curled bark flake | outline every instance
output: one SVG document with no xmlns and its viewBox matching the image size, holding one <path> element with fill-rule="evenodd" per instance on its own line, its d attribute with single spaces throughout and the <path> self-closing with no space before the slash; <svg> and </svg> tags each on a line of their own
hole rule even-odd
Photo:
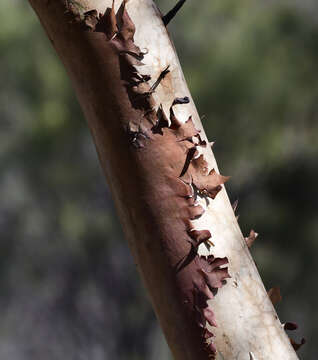
<svg viewBox="0 0 318 360">
<path fill-rule="evenodd" d="M 174 130 L 175 130 L 179 129 L 182 125 L 182 124 L 176 117 L 172 108 L 171 106 L 170 111 L 170 119 L 171 123 L 170 128 Z"/>
<path fill-rule="evenodd" d="M 200 131 L 196 130 L 192 121 L 192 117 L 190 116 L 188 120 L 184 123 L 178 120 L 173 111 L 172 106 L 170 109 L 170 123 L 171 123 L 169 128 L 174 131 L 174 132 L 177 142 L 181 142 L 188 141 L 192 143 L 194 143 L 192 138 L 196 136 L 199 132 Z"/>
<path fill-rule="evenodd" d="M 228 260 L 226 257 L 222 258 L 216 258 L 212 255 L 210 255 L 206 257 L 205 256 L 201 256 L 198 258 L 198 262 L 201 268 L 206 272 L 211 272 L 218 268 L 219 268 L 224 265 L 228 264 Z"/>
<path fill-rule="evenodd" d="M 210 289 L 217 289 L 222 287 L 225 279 L 230 278 L 227 267 L 221 269 L 221 266 L 228 264 L 228 258 L 216 258 L 215 259 L 213 255 L 209 255 L 211 256 L 205 257 L 201 256 L 196 259 L 201 269 L 198 270 L 205 280 Z"/>
<path fill-rule="evenodd" d="M 226 258 L 215 258 L 211 255 L 207 257 L 200 257 L 197 255 L 195 259 L 195 263 L 197 267 L 197 273 L 198 277 L 195 278 L 193 284 L 193 303 L 195 314 L 195 316 L 198 326 L 203 329 L 202 333 L 202 337 L 206 343 L 207 349 L 211 358 L 214 358 L 216 354 L 216 350 L 212 342 L 213 335 L 206 327 L 206 322 L 211 326 L 216 327 L 217 325 L 214 313 L 208 304 L 208 300 L 213 299 L 215 291 L 214 290 L 222 286 L 225 279 L 229 277 L 229 275 L 226 268 L 219 268 L 229 262 Z"/>
<path fill-rule="evenodd" d="M 187 97 L 183 97 L 185 98 L 175 98 L 170 108 L 170 119 L 171 123 L 170 128 L 173 130 L 177 130 L 183 125 L 176 117 L 173 110 L 173 106 L 180 104 L 186 104 L 190 102 L 189 98 Z"/>
<path fill-rule="evenodd" d="M 216 323 L 215 316 L 213 312 L 209 307 L 207 301 L 213 299 L 213 294 L 209 288 L 202 279 L 201 281 L 193 283 L 193 300 L 195 315 L 196 320 L 199 327 L 206 329 L 206 321 L 212 326 L 217 327 Z"/>
<path fill-rule="evenodd" d="M 66 0 L 66 10 L 64 14 L 65 14 L 70 23 L 76 24 L 81 26 L 79 27 L 83 29 L 84 30 L 88 30 L 90 29 L 85 26 L 85 13 L 87 9 L 84 5 L 79 2 L 75 0 Z"/>
<path fill-rule="evenodd" d="M 126 59 L 130 64 L 139 66 L 143 65 L 142 60 L 143 60 L 146 53 L 142 52 L 139 48 L 134 46 L 135 47 L 130 46 L 130 48 L 123 47 L 122 44 L 117 41 L 112 42 L 115 44 L 118 51 L 121 56 L 128 55 Z M 148 77 L 148 78 L 147 82 L 150 78 L 150 76 L 148 75 L 144 75 Z"/>
<path fill-rule="evenodd" d="M 110 40 L 117 34 L 118 30 L 117 23 L 114 6 L 114 0 L 113 0 L 112 4 L 112 8 L 107 8 L 104 14 L 100 16 L 99 22 L 96 26 L 95 31 L 100 32 L 102 32 L 106 34 L 108 40 Z"/>
<path fill-rule="evenodd" d="M 117 14 L 115 14 L 115 8 L 113 0 L 111 8 L 107 8 L 103 15 L 98 15 L 96 10 L 92 10 L 84 13 L 83 18 L 80 23 L 87 30 L 105 34 L 107 39 L 100 38 L 99 41 L 107 41 L 108 46 L 112 47 L 118 55 L 121 80 L 126 89 L 132 107 L 137 110 L 131 120 L 129 120 L 129 124 L 123 124 L 127 129 L 128 141 L 136 148 L 140 148 L 144 146 L 145 139 L 149 138 L 147 134 L 149 128 L 155 124 L 156 120 L 155 102 L 151 95 L 153 90 L 148 83 L 151 78 L 149 75 L 143 75 L 139 73 L 135 66 L 140 64 L 145 54 L 134 42 L 135 26 L 128 14 L 126 7 L 127 0 L 123 0 Z M 167 74 L 168 69 L 165 69 L 160 79 Z"/>
<path fill-rule="evenodd" d="M 183 258 L 179 260 L 175 266 L 175 270 L 177 274 L 179 272 L 182 270 L 187 266 L 193 262 L 197 255 L 197 250 L 191 243 L 191 247 L 188 253 Z"/>
<path fill-rule="evenodd" d="M 216 348 L 213 343 L 213 338 L 214 336 L 208 329 L 204 329 L 204 331 L 202 335 L 202 338 L 205 339 L 205 343 L 207 351 L 209 355 L 209 358 L 213 360 L 214 359 L 215 359 L 217 351 Z"/>
<path fill-rule="evenodd" d="M 202 147 L 206 147 L 207 143 L 204 139 L 203 141 L 200 135 L 197 135 L 198 142 L 198 146 L 199 145 Z"/>
<path fill-rule="evenodd" d="M 118 36 L 124 40 L 126 42 L 132 41 L 133 42 L 136 29 L 135 26 L 127 12 L 126 7 L 127 0 L 123 0 L 119 9 L 116 16 L 117 24 L 119 31 Z"/>
<path fill-rule="evenodd" d="M 202 153 L 198 158 L 191 159 L 191 165 L 188 166 L 189 170 L 187 173 L 183 171 L 183 176 L 185 176 L 185 181 L 189 182 L 191 181 L 194 186 L 197 190 L 198 194 L 204 197 L 209 197 L 214 199 L 218 193 L 222 188 L 221 184 L 222 185 L 230 178 L 219 174 L 213 168 L 208 174 L 208 164 L 204 157 Z"/>
<path fill-rule="evenodd" d="M 238 198 L 232 205 L 232 209 L 233 209 L 235 215 L 238 205 Z"/>
<path fill-rule="evenodd" d="M 126 8 L 126 0 L 124 0 L 121 5 L 116 15 L 115 12 L 113 1 L 112 8 L 107 8 L 104 14 L 100 18 L 98 23 L 96 26 L 95 31 L 105 33 L 110 43 L 116 50 L 120 57 L 120 69 L 122 79 L 125 83 L 129 97 L 135 108 L 141 108 L 147 110 L 152 109 L 153 103 L 149 98 L 148 94 L 150 90 L 150 86 L 146 83 L 150 80 L 150 76 L 146 75 L 140 75 L 134 65 L 141 65 L 145 54 L 140 49 L 134 42 L 135 26 L 128 14 Z"/>
<path fill-rule="evenodd" d="M 217 327 L 217 325 L 214 313 L 213 312 L 209 307 L 207 307 L 203 309 L 202 312 L 205 319 L 209 324 L 211 326 Z"/>
<path fill-rule="evenodd" d="M 298 343 L 294 340 L 291 338 L 289 338 L 290 341 L 295 351 L 298 351 L 300 347 L 306 343 L 306 340 L 303 338 L 302 338 L 300 343 Z M 297 329 L 298 329 L 298 325 L 296 323 L 288 322 L 284 324 L 283 325 L 284 330 L 289 331 L 293 331 Z"/>
<path fill-rule="evenodd" d="M 283 324 L 284 330 L 286 330 L 293 331 L 298 329 L 298 325 L 295 323 L 289 322 L 285 322 L 287 323 Z"/>
<path fill-rule="evenodd" d="M 238 198 L 232 205 L 233 211 L 235 215 L 238 207 L 238 201 L 239 203 Z M 239 217 L 239 215 L 237 215 L 235 216 L 237 221 L 238 221 Z M 250 247 L 249 244 L 248 247 Z"/>
<path fill-rule="evenodd" d="M 145 53 L 141 51 L 139 47 L 135 45 L 133 41 L 128 41 L 126 42 L 121 39 L 117 37 L 114 37 L 114 38 L 110 40 L 111 44 L 114 46 L 118 53 L 120 55 L 131 65 L 136 66 L 140 66 L 144 64 L 141 62 L 144 58 Z M 136 71 L 135 68 L 134 71 Z"/>
<path fill-rule="evenodd" d="M 227 181 L 228 181 L 230 177 L 221 175 L 216 172 L 215 169 L 212 169 L 209 173 L 207 181 L 207 185 L 206 189 L 208 192 L 210 197 L 214 199 L 216 195 L 219 191 L 219 187 Z M 216 193 L 214 192 L 217 191 Z"/>
<path fill-rule="evenodd" d="M 173 102 L 172 106 L 179 104 L 188 104 L 190 101 L 189 97 L 185 96 L 186 97 L 175 98 Z"/>
<path fill-rule="evenodd" d="M 296 343 L 296 341 L 294 341 L 294 340 L 290 338 L 291 345 L 292 345 L 295 351 L 298 351 L 301 347 L 302 346 L 306 343 L 306 340 L 303 338 L 302 338 L 300 343 Z"/>
<path fill-rule="evenodd" d="M 193 206 L 198 206 L 198 203 L 197 205 L 196 200 L 194 196 L 193 197 L 193 190 L 191 194 L 192 194 L 192 195 L 186 198 L 187 200 L 187 204 L 192 207 Z"/>
<path fill-rule="evenodd" d="M 135 68 L 134 68 L 130 70 L 132 70 L 130 79 L 128 81 L 131 86 L 137 86 L 143 83 L 146 83 L 152 78 L 148 75 L 143 75 L 137 72 Z"/>
<path fill-rule="evenodd" d="M 154 134 L 159 134 L 163 136 L 163 132 L 162 130 L 163 128 L 167 128 L 169 126 L 169 122 L 163 110 L 162 106 L 161 104 L 157 112 L 157 121 L 155 125 L 151 129 Z"/>
<path fill-rule="evenodd" d="M 222 185 L 230 178 L 219 174 L 213 169 L 212 169 L 207 176 L 207 167 L 204 165 L 208 163 L 206 163 L 203 157 L 201 158 L 195 159 L 192 163 L 197 160 L 194 167 L 198 169 L 196 172 L 190 169 L 193 183 L 197 189 L 200 196 L 205 197 L 209 197 L 214 199 L 222 188 L 221 184 Z"/>
<path fill-rule="evenodd" d="M 166 27 L 169 23 L 176 15 L 186 1 L 187 0 L 179 0 L 175 6 L 164 16 L 162 18 L 164 24 Z"/>
<path fill-rule="evenodd" d="M 140 82 L 148 82 L 151 78 L 151 76 L 146 74 L 147 75 L 140 74 L 138 73 L 139 78 L 141 79 Z"/>
<path fill-rule="evenodd" d="M 141 85 L 137 87 L 136 87 L 135 91 L 138 96 L 140 97 L 152 99 L 153 105 L 155 105 L 154 101 L 151 97 L 153 93 L 160 83 L 164 78 L 170 71 L 168 70 L 169 66 L 167 68 L 162 71 L 158 78 L 155 82 L 151 87 L 149 86 L 148 81 L 150 80 L 150 76 L 148 75 L 141 75 L 143 81 L 137 84 L 137 85 Z M 141 87 L 142 82 L 144 86 L 142 86 Z"/>
<path fill-rule="evenodd" d="M 248 248 L 252 248 L 251 247 L 258 236 L 259 234 L 257 233 L 252 229 L 250 232 L 249 236 L 245 238 L 246 243 L 248 247 Z"/>
<path fill-rule="evenodd" d="M 194 157 L 197 152 L 197 150 L 196 145 L 188 150 L 187 155 L 184 166 L 182 170 L 180 176 L 179 174 L 180 179 L 187 171 L 190 165 L 190 163 Z"/>
<path fill-rule="evenodd" d="M 216 327 L 217 325 L 214 312 L 208 304 L 208 300 L 213 299 L 216 290 L 222 286 L 225 279 L 230 277 L 227 271 L 227 268 L 221 268 L 221 266 L 226 265 L 229 261 L 225 258 L 215 258 L 211 255 L 207 257 L 202 257 L 197 255 L 195 259 L 195 263 L 197 267 L 197 273 L 198 277 L 195 278 L 193 284 L 193 303 L 195 314 L 195 318 L 199 327 L 202 328 L 202 337 L 206 344 L 206 348 L 210 357 L 215 359 L 216 353 L 216 349 L 212 341 L 213 334 L 205 327 L 207 323 L 211 326 Z M 206 237 L 209 234 L 205 233 Z"/>
<path fill-rule="evenodd" d="M 147 82 L 143 82 L 131 88 L 131 90 L 133 94 L 133 104 L 135 108 L 143 109 L 143 110 L 145 114 L 149 111 L 154 111 L 154 108 L 156 104 L 152 96 L 152 91 L 151 93 L 149 85 Z M 155 111 L 154 114 L 155 116 Z"/>
<path fill-rule="evenodd" d="M 206 327 L 203 332 L 203 335 L 202 335 L 206 340 L 212 338 L 214 336 Z"/>
<path fill-rule="evenodd" d="M 191 115 L 186 122 L 180 127 L 179 128 L 177 132 L 177 141 L 188 141 L 192 143 L 194 143 L 193 138 L 198 136 L 199 134 L 199 130 L 197 130 L 194 126 L 193 121 Z M 171 122 L 172 124 L 172 119 Z"/>
<path fill-rule="evenodd" d="M 212 342 L 211 340 L 211 342 L 207 344 L 207 350 L 209 354 L 210 355 L 208 355 L 211 360 L 215 360 L 216 358 L 217 351 L 216 348 Z"/>
<path fill-rule="evenodd" d="M 188 231 L 188 233 L 191 238 L 194 242 L 194 246 L 198 247 L 201 244 L 206 242 L 211 238 L 211 234 L 209 230 L 192 230 Z"/>
<path fill-rule="evenodd" d="M 99 21 L 98 19 L 98 15 L 96 10 L 92 10 L 85 12 L 83 15 L 83 26 L 85 30 L 94 31 Z"/>
<path fill-rule="evenodd" d="M 120 54 L 126 54 L 138 61 L 133 64 L 135 65 L 142 65 L 141 61 L 146 53 L 142 52 L 138 46 L 136 46 L 134 42 L 135 26 L 128 14 L 126 7 L 126 0 L 124 0 L 121 5 L 116 15 L 117 26 L 118 28 L 118 33 L 116 37 L 111 41 L 117 49 Z M 131 59 L 126 59 L 131 62 Z"/>
<path fill-rule="evenodd" d="M 202 153 L 198 158 L 193 159 L 192 162 L 193 167 L 196 172 L 201 174 L 202 175 L 207 176 L 208 174 L 208 164 L 206 160 L 205 161 L 204 157 Z"/>
<path fill-rule="evenodd" d="M 176 138 L 177 142 L 183 142 L 188 141 L 197 146 L 200 143 L 196 144 L 193 138 L 198 136 L 200 131 L 196 129 L 193 123 L 191 115 L 185 123 L 183 123 L 177 119 L 174 113 L 172 106 L 171 105 L 170 112 L 170 121 L 171 123 L 169 128 L 174 131 L 174 134 Z"/>
<path fill-rule="evenodd" d="M 194 301 L 193 302 L 195 307 L 198 309 L 206 308 L 208 306 L 207 301 L 213 299 L 213 294 L 209 288 L 204 281 L 205 280 L 201 277 L 196 279 L 195 280 L 193 284 L 193 297 Z M 204 322 L 200 325 L 202 325 L 202 327 L 206 327 Z"/>
<path fill-rule="evenodd" d="M 205 211 L 203 207 L 200 205 L 196 205 L 192 206 L 188 206 L 187 209 L 188 207 L 187 214 L 188 212 L 188 217 L 190 220 L 194 220 L 198 219 L 203 215 Z"/>
<path fill-rule="evenodd" d="M 131 122 L 134 122 L 136 126 L 141 123 L 148 128 L 151 126 L 154 126 L 157 120 L 157 115 L 155 109 L 156 104 L 150 92 L 150 86 L 147 82 L 151 79 L 149 75 L 140 75 L 134 66 L 132 61 L 133 57 L 126 55 L 122 55 L 119 59 L 122 79 L 127 91 L 128 96 L 132 107 L 140 112 L 140 116 L 136 119 L 132 119 Z M 144 118 L 146 121 L 145 123 Z"/>
<path fill-rule="evenodd" d="M 283 299 L 282 298 L 280 291 L 280 288 L 278 287 L 273 287 L 275 288 L 271 288 L 268 292 L 268 295 L 271 301 L 274 306 Z"/>
<path fill-rule="evenodd" d="M 191 186 L 180 179 L 179 178 L 175 178 L 171 185 L 173 189 L 178 196 L 185 198 L 190 205 L 194 205 L 195 204 L 191 202 L 193 201 L 188 202 L 193 198 L 193 190 Z"/>
</svg>

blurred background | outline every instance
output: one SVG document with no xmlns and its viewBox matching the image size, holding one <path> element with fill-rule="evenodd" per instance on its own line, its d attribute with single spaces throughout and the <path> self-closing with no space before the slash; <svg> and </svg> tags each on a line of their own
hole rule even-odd
<svg viewBox="0 0 318 360">
<path fill-rule="evenodd" d="M 19 0 L 1 0 L 0 5 L 0 324 L 0 360 L 116 359 L 123 360 L 155 360 L 170 359 L 170 355 L 133 263 L 100 168 L 90 134 L 65 72 L 27 1 Z M 191 90 L 211 141 L 216 141 L 214 149 L 222 174 L 233 176 L 227 186 L 232 202 L 239 198 L 240 225 L 245 236 L 253 227 L 260 235 L 252 250 L 266 287 L 280 286 L 283 298 L 277 309 L 282 322 L 296 321 L 300 328 L 293 336 L 298 342 L 303 335 L 308 341 L 299 353 L 301 359 L 317 359 L 314 339 L 318 336 L 317 288 L 318 220 L 317 204 L 318 156 L 318 3 L 314 0 L 211 0 L 202 1 L 188 0 L 180 14 L 169 27 Z M 174 5 L 174 0 L 158 0 L 158 4 L 164 13 Z"/>
</svg>

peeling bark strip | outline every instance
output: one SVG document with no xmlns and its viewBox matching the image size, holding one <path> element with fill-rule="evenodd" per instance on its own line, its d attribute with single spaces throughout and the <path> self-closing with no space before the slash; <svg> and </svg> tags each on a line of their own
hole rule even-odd
<svg viewBox="0 0 318 360">
<path fill-rule="evenodd" d="M 151 75 L 143 75 L 138 72 L 137 66 L 141 66 L 145 55 L 134 42 L 135 27 L 126 10 L 126 1 L 124 0 L 116 14 L 113 0 L 112 9 L 108 8 L 103 15 L 98 15 L 96 10 L 85 12 L 83 21 L 85 30 L 105 34 L 107 42 L 113 47 L 119 59 L 121 78 L 132 106 L 136 111 L 138 117 L 132 117 L 127 124 L 123 124 L 127 135 L 127 140 L 137 152 L 135 155 L 141 164 L 152 162 L 155 156 L 166 153 L 173 154 L 173 158 L 165 156 L 161 174 L 169 179 L 168 184 L 153 180 L 154 185 L 158 187 L 158 193 L 170 191 L 175 210 L 175 216 L 183 225 L 183 231 L 176 233 L 179 242 L 183 242 L 188 251 L 176 259 L 177 263 L 172 265 L 179 289 L 179 300 L 182 305 L 187 316 L 193 324 L 194 329 L 201 338 L 201 348 L 205 351 L 208 358 L 215 359 L 216 350 L 212 342 L 213 335 L 206 327 L 207 322 L 210 326 L 217 326 L 214 314 L 207 301 L 212 300 L 229 275 L 227 268 L 220 268 L 228 263 L 227 258 L 215 258 L 211 255 L 206 258 L 198 255 L 197 249 L 203 242 L 209 246 L 214 243 L 210 242 L 211 234 L 209 230 L 195 230 L 190 221 L 200 218 L 205 211 L 196 201 L 198 195 L 209 198 L 214 199 L 222 188 L 222 184 L 229 178 L 220 175 L 213 169 L 208 172 L 208 164 L 203 155 L 198 156 L 200 147 L 205 147 L 207 143 L 200 138 L 200 131 L 196 129 L 190 116 L 185 123 L 180 122 L 174 112 L 174 106 L 190 103 L 189 97 L 175 98 L 170 107 L 169 118 L 160 104 L 157 108 L 152 95 L 169 72 L 169 66 L 162 70 L 159 76 L 154 83 L 150 86 Z M 168 246 L 173 239 L 169 239 L 169 233 L 167 238 L 163 240 L 163 246 Z M 167 217 L 171 210 L 167 208 Z M 154 173 L 159 170 L 154 168 Z M 190 267 L 190 271 L 185 270 Z"/>
<path fill-rule="evenodd" d="M 291 344 L 295 351 L 297 351 L 306 343 L 306 339 L 304 338 L 302 338 L 300 343 L 297 343 L 294 339 L 290 338 L 289 339 Z M 284 330 L 289 331 L 293 331 L 298 329 L 298 325 L 294 323 L 292 323 L 288 322 L 284 324 Z"/>
<path fill-rule="evenodd" d="M 252 229 L 250 232 L 249 236 L 247 237 L 245 237 L 246 245 L 247 243 L 248 248 L 251 248 L 259 234 L 257 233 Z"/>
<path fill-rule="evenodd" d="M 282 301 L 282 298 L 279 287 L 276 287 L 272 288 L 268 291 L 268 295 L 271 301 L 274 306 L 278 303 Z M 293 331 L 298 329 L 298 325 L 296 323 L 288 322 L 284 323 L 286 324 L 282 324 L 284 330 L 289 331 Z M 298 351 L 301 347 L 303 345 L 307 342 L 306 341 L 303 337 L 300 344 L 299 345 L 296 341 L 289 337 L 289 339 L 295 351 Z"/>
<path fill-rule="evenodd" d="M 89 12 L 89 24 L 96 24 L 92 31 L 104 32 L 108 40 L 115 48 L 120 58 L 122 78 L 133 108 L 140 111 L 138 119 L 131 119 L 127 125 L 128 140 L 137 150 L 141 150 L 138 156 L 141 163 L 151 160 L 157 152 L 169 151 L 169 154 L 180 154 L 172 159 L 165 158 L 165 166 L 162 174 L 170 177 L 170 191 L 177 210 L 176 214 L 184 224 L 184 232 L 178 234 L 180 240 L 191 244 L 189 251 L 185 256 L 187 261 L 182 263 L 182 267 L 175 267 L 176 275 L 191 265 L 193 269 L 180 284 L 180 303 L 183 303 L 187 315 L 197 326 L 197 333 L 201 334 L 202 346 L 209 358 L 215 358 L 216 350 L 212 342 L 213 335 L 206 327 L 206 322 L 211 326 L 217 326 L 214 314 L 207 302 L 212 299 L 225 280 L 230 277 L 226 268 L 220 268 L 228 263 L 227 258 L 221 259 L 210 256 L 206 258 L 199 256 L 193 246 L 197 249 L 200 244 L 209 242 L 211 235 L 209 230 L 195 230 L 190 221 L 200 218 L 204 212 L 203 208 L 196 203 L 196 196 L 193 189 L 199 194 L 214 199 L 222 188 L 221 186 L 228 178 L 217 174 L 215 170 L 208 171 L 208 165 L 203 156 L 195 157 L 198 152 L 198 148 L 207 144 L 200 138 L 200 132 L 194 126 L 191 115 L 186 123 L 181 123 L 174 114 L 173 106 L 189 103 L 189 97 L 176 98 L 170 106 L 169 120 L 163 110 L 161 105 L 156 109 L 152 95 L 161 82 L 169 72 L 169 66 L 163 69 L 156 81 L 150 86 L 150 76 L 140 74 L 135 66 L 140 65 L 144 55 L 134 43 L 135 27 L 126 10 L 124 1 L 115 16 L 114 3 L 112 9 L 107 9 L 104 15 L 97 18 L 97 22 L 90 19 L 93 13 Z M 163 184 L 158 181 L 158 192 Z M 87 22 L 87 12 L 83 21 Z M 168 237 L 165 241 L 170 242 Z"/>
<path fill-rule="evenodd" d="M 152 0 L 113 1 L 109 0 L 30 0 L 69 73 L 92 132 L 97 149 L 134 257 L 149 293 L 166 338 L 176 360 L 206 360 L 216 358 L 216 348 L 221 358 L 229 360 L 254 358 L 258 360 L 280 359 L 293 360 L 297 358 L 268 297 L 252 261 L 222 184 L 228 179 L 218 173 L 214 159 L 182 75 L 178 61 L 159 12 Z M 228 257 L 233 278 L 227 281 L 231 284 L 222 288 L 228 278 Z M 204 243 L 209 250 L 208 255 L 203 256 Z M 171 15 L 185 1 L 181 0 Z M 205 200 L 207 206 L 200 205 Z"/>
</svg>

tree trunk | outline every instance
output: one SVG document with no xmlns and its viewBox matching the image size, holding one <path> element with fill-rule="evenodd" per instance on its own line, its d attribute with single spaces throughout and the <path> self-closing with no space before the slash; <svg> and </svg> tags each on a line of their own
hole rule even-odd
<svg viewBox="0 0 318 360">
<path fill-rule="evenodd" d="M 87 120 L 128 241 L 157 315 L 175 359 L 181 360 L 230 359 L 250 360 L 277 359 L 291 360 L 297 357 L 268 297 L 241 232 L 223 184 L 228 179 L 218 174 L 217 166 L 194 104 L 184 79 L 180 65 L 160 12 L 151 0 L 116 1 L 113 5 L 110 0 L 30 0 L 56 50 L 66 67 Z"/>
</svg>

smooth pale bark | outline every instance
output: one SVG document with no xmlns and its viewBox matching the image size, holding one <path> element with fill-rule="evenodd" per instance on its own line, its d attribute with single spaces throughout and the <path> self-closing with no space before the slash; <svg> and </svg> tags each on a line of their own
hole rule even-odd
<svg viewBox="0 0 318 360">
<path fill-rule="evenodd" d="M 65 2 L 60 0 L 30 0 L 56 50 L 67 69 L 93 135 L 97 150 L 121 220 L 136 262 L 151 298 L 155 310 L 175 359 L 182 360 L 208 359 L 200 349 L 200 341 L 189 336 L 185 317 L 179 310 L 179 302 L 174 299 L 175 295 L 168 262 L 162 258 L 160 240 L 155 227 L 151 222 L 157 222 L 159 235 L 163 214 L 154 215 L 157 209 L 151 209 L 151 218 L 145 210 L 140 178 L 134 174 L 140 166 L 123 138 L 120 128 L 117 124 L 126 116 L 127 108 L 122 102 L 124 88 L 118 75 L 116 65 L 105 54 L 106 49 L 100 49 L 91 43 L 93 36 L 88 37 L 86 32 L 77 30 L 73 24 L 65 19 Z M 209 304 L 215 315 L 218 327 L 212 329 L 218 359 L 259 360 L 279 359 L 290 360 L 298 359 L 268 297 L 243 237 L 224 187 L 207 207 L 203 198 L 198 200 L 206 210 L 200 219 L 192 221 L 196 229 L 211 231 L 214 246 L 210 247 L 210 253 L 217 257 L 229 259 L 228 269 L 231 276 Z M 185 122 L 191 115 L 196 128 L 201 130 L 201 137 L 206 138 L 196 109 L 186 84 L 175 50 L 161 19 L 161 14 L 152 0 L 130 0 L 127 4 L 127 10 L 136 27 L 135 44 L 147 53 L 142 61 L 144 66 L 137 67 L 139 71 L 155 80 L 168 65 L 171 72 L 153 94 L 157 109 L 161 104 L 165 113 L 169 114 L 170 107 L 175 98 L 187 96 L 191 99 L 190 103 L 174 106 L 174 113 L 179 120 Z M 102 14 L 111 4 L 111 0 L 77 0 L 77 3 L 82 4 L 86 11 L 96 9 Z M 218 169 L 210 147 L 201 148 L 210 169 Z M 208 254 L 207 248 L 202 243 L 199 248 L 199 252 L 204 255 Z M 160 194 L 154 194 L 153 207 Z M 117 10 L 120 4 L 119 0 L 114 3 Z M 155 170 L 149 169 L 149 179 Z"/>
</svg>

